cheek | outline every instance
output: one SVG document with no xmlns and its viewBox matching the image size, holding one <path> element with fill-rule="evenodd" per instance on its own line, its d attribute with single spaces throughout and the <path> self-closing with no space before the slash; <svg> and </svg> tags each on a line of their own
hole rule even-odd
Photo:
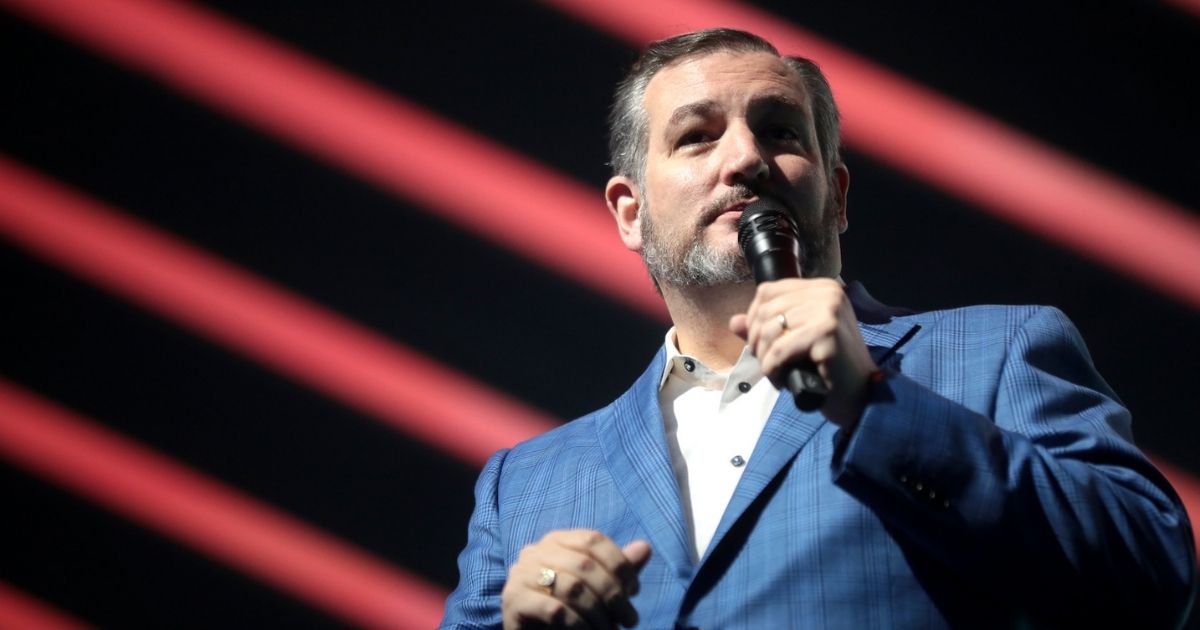
<svg viewBox="0 0 1200 630">
<path fill-rule="evenodd" d="M 823 178 L 823 169 L 817 164 L 799 155 L 788 155 L 777 158 L 776 164 L 779 171 L 784 177 L 794 184 L 811 186 L 817 184 L 819 180 Z"/>
<path fill-rule="evenodd" d="M 696 200 L 704 198 L 706 192 L 713 189 L 713 178 L 709 177 L 709 172 L 702 164 L 696 163 L 678 169 L 672 173 L 670 184 L 675 192 L 677 198 L 689 204 L 693 204 Z"/>
<path fill-rule="evenodd" d="M 796 196 L 797 209 L 805 212 L 818 213 L 823 212 L 829 201 L 832 192 L 821 169 L 805 161 L 803 167 L 782 170 L 789 186 Z"/>
<path fill-rule="evenodd" d="M 648 199 L 651 207 L 659 210 L 658 216 L 674 216 L 687 213 L 695 204 L 695 200 L 701 196 L 703 188 L 691 175 L 679 169 L 672 172 L 660 173 L 656 180 L 648 183 L 649 194 Z"/>
<path fill-rule="evenodd" d="M 656 164 L 649 165 L 646 175 L 646 189 L 651 207 L 657 210 L 656 215 L 666 221 L 672 216 L 675 223 L 690 223 L 689 216 L 696 217 L 710 200 L 711 193 L 716 187 L 717 177 L 709 161 L 702 159 L 681 159 L 677 160 L 665 160 Z"/>
</svg>

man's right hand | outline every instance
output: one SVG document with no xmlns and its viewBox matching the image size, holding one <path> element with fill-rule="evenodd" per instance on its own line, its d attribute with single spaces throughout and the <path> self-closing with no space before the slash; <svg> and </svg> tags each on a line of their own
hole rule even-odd
<svg viewBox="0 0 1200 630">
<path fill-rule="evenodd" d="M 631 626 L 637 624 L 637 613 L 628 599 L 638 592 L 638 574 L 651 555 L 651 548 L 646 541 L 633 541 L 621 549 L 608 537 L 595 530 L 560 530 L 548 533 L 541 540 L 522 549 L 517 561 L 511 568 L 501 596 L 501 606 L 504 628 L 511 630 L 526 628 L 589 628 L 593 630 L 610 630 L 618 625 Z M 551 587 L 538 585 L 546 569 L 554 574 Z"/>
</svg>

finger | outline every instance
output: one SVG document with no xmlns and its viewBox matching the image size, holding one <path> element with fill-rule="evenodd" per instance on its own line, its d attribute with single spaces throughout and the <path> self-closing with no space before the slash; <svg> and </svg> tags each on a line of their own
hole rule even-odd
<svg viewBox="0 0 1200 630">
<path fill-rule="evenodd" d="M 753 353 L 758 332 L 758 321 L 757 316 L 758 298 L 756 297 L 751 303 L 745 315 L 745 320 L 747 333 L 746 337 L 747 343 Z"/>
<path fill-rule="evenodd" d="M 526 591 L 505 611 L 503 622 L 505 630 L 513 630 L 523 628 L 566 628 L 574 630 L 608 630 L 609 626 L 593 626 L 565 602 L 541 591 Z"/>
<path fill-rule="evenodd" d="M 756 295 L 760 298 L 765 299 L 769 299 L 778 295 L 794 291 L 800 286 L 807 282 L 813 281 L 799 278 L 785 278 L 777 280 L 763 282 L 757 285 Z"/>
<path fill-rule="evenodd" d="M 827 361 L 831 360 L 837 351 L 836 334 L 837 322 L 833 321 L 807 322 L 801 329 L 789 329 L 788 333 L 775 341 L 760 360 L 764 373 L 782 377 L 783 368 L 799 360 L 811 361 L 828 383 L 827 371 L 823 369 Z M 823 353 L 819 358 L 813 354 L 818 345 L 823 349 Z"/>
<path fill-rule="evenodd" d="M 803 321 L 796 316 L 800 309 L 790 308 L 791 304 L 787 301 L 775 301 L 763 307 L 764 315 L 759 325 L 759 331 L 752 349 L 756 356 L 761 360 L 766 356 L 777 341 L 794 330 L 803 326 Z"/>
<path fill-rule="evenodd" d="M 639 572 L 645 566 L 652 554 L 652 548 L 647 540 L 636 540 L 629 543 L 622 548 L 621 552 L 634 568 Z"/>
<path fill-rule="evenodd" d="M 748 314 L 746 318 L 747 335 L 746 336 L 746 343 L 752 354 L 756 354 L 757 343 L 760 333 L 760 328 L 758 320 Z"/>
<path fill-rule="evenodd" d="M 773 317 L 782 310 L 796 306 L 806 306 L 827 305 L 823 308 L 836 308 L 845 296 L 845 292 L 837 282 L 830 279 L 789 279 L 771 283 L 764 283 L 756 293 L 755 299 L 760 309 L 764 309 L 763 318 Z"/>
<path fill-rule="evenodd" d="M 613 618 L 618 616 L 611 614 L 606 604 L 584 577 L 565 571 L 557 572 L 554 584 L 546 589 L 550 595 L 567 603 L 570 608 L 586 620 L 591 627 L 601 629 L 607 629 L 613 626 Z"/>
<path fill-rule="evenodd" d="M 729 322 L 729 330 L 748 342 L 749 338 L 749 331 L 748 316 L 745 314 L 738 314 L 733 316 L 732 316 Z"/>
<path fill-rule="evenodd" d="M 763 372 L 776 386 L 781 386 L 784 375 L 782 370 L 785 366 L 802 359 L 808 359 L 809 343 L 808 328 L 790 328 L 785 332 L 766 342 L 759 356 L 760 365 Z"/>
<path fill-rule="evenodd" d="M 613 624 L 612 617 L 607 609 L 607 605 L 587 579 L 573 572 L 570 567 L 586 563 L 587 556 L 579 552 L 551 545 L 532 548 L 532 553 L 522 555 L 520 562 L 510 572 L 510 581 L 502 595 L 502 604 L 505 598 L 518 601 L 527 593 L 537 593 L 550 596 L 566 603 L 574 613 L 587 621 L 587 627 L 610 628 Z M 610 583 L 616 579 L 605 572 L 603 576 L 590 576 L 590 579 L 606 579 Z M 593 566 L 598 564 L 591 560 Z"/>
<path fill-rule="evenodd" d="M 635 540 L 622 548 L 622 552 L 634 570 L 632 575 L 627 582 L 628 586 L 627 590 L 630 596 L 635 595 L 640 591 L 640 580 L 638 576 L 640 572 L 648 562 L 652 554 L 652 548 L 648 542 L 644 540 Z"/>
<path fill-rule="evenodd" d="M 830 334 L 817 338 L 809 351 L 809 355 L 815 364 L 822 365 L 834 358 L 837 353 L 838 345 L 836 335 Z"/>
<path fill-rule="evenodd" d="M 509 578 L 501 595 L 502 610 L 527 605 L 529 593 L 544 594 L 562 601 L 571 608 L 576 615 L 587 620 L 587 626 L 607 629 L 613 625 L 605 600 L 599 593 L 620 589 L 616 586 L 616 578 L 605 569 L 587 553 L 562 546 L 563 538 L 579 537 L 577 533 L 551 532 L 538 542 L 522 549 L 517 561 L 509 571 Z M 584 576 L 577 567 L 586 567 L 592 574 Z"/>
<path fill-rule="evenodd" d="M 781 335 L 789 329 L 801 326 L 806 318 L 805 309 L 810 298 L 804 284 L 785 292 L 764 293 L 757 295 L 752 310 L 752 316 L 758 325 L 758 336 L 769 341 Z M 786 317 L 786 327 L 780 319 L 780 314 Z"/>
<path fill-rule="evenodd" d="M 652 552 L 650 544 L 643 540 L 636 540 L 624 546 L 620 551 L 626 561 L 621 571 L 621 578 L 624 588 L 619 598 L 611 602 L 610 609 L 623 626 L 632 627 L 638 624 L 639 617 L 636 609 L 629 600 L 632 596 L 637 594 L 640 589 L 640 581 L 638 575 L 649 560 Z"/>
<path fill-rule="evenodd" d="M 825 328 L 834 326 L 838 322 L 843 293 L 840 287 L 834 283 L 814 280 L 803 285 L 804 291 L 794 291 L 766 299 L 760 303 L 762 327 L 762 344 L 760 358 L 767 353 L 767 347 L 775 340 L 794 331 L 804 331 L 811 326 L 817 327 L 818 332 L 807 331 L 813 337 L 824 333 Z"/>
<path fill-rule="evenodd" d="M 563 547 L 579 552 L 598 563 L 600 567 L 610 574 L 619 578 L 627 574 L 626 559 L 614 542 L 600 532 L 592 530 L 574 530 L 565 533 L 560 543 Z M 591 566 L 581 567 L 585 570 L 590 570 Z"/>
<path fill-rule="evenodd" d="M 628 601 L 629 583 L 636 579 L 637 571 L 608 537 L 593 531 L 581 531 L 563 538 L 564 548 L 576 555 L 564 556 L 564 560 L 571 563 L 564 568 L 583 579 L 604 605 L 606 613 L 619 620 L 624 621 L 637 615 Z M 577 549 L 568 545 L 578 545 Z"/>
</svg>

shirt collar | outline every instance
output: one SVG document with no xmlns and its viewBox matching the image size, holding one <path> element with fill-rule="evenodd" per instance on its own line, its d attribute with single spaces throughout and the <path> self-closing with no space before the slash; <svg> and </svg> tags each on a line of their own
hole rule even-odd
<svg viewBox="0 0 1200 630">
<path fill-rule="evenodd" d="M 752 384 L 763 377 L 759 363 L 750 351 L 749 347 L 744 347 L 740 356 L 728 375 L 719 374 L 711 370 L 692 357 L 683 354 L 678 350 L 675 339 L 675 327 L 671 327 L 665 335 L 664 344 L 666 354 L 662 372 L 659 383 L 660 391 L 674 371 L 681 375 L 686 374 L 698 383 L 716 377 L 722 382 L 732 378 Z M 689 363 L 693 366 L 693 370 L 687 370 L 685 366 Z"/>
</svg>

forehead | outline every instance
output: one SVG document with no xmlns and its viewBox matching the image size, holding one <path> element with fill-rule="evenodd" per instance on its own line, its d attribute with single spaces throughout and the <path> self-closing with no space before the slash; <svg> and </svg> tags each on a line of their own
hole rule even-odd
<svg viewBox="0 0 1200 630">
<path fill-rule="evenodd" d="M 698 102 L 710 101 L 727 108 L 743 107 L 756 98 L 768 95 L 784 96 L 797 102 L 807 104 L 806 94 L 799 74 L 782 59 L 766 52 L 742 52 L 721 51 L 687 58 L 659 71 L 647 85 L 644 100 L 651 128 L 661 128 L 676 109 Z"/>
</svg>

